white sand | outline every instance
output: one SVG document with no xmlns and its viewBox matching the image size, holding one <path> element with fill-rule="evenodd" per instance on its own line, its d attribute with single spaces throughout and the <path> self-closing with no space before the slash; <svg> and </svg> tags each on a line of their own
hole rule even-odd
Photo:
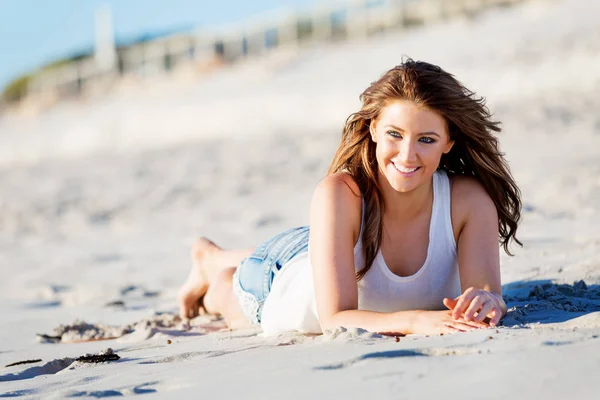
<svg viewBox="0 0 600 400">
<path fill-rule="evenodd" d="M 218 72 L 205 81 L 154 85 L 141 92 L 121 94 L 100 101 L 62 105 L 35 119 L 6 115 L 0 122 L 0 293 L 0 396 L 66 397 L 147 394 L 164 397 L 317 398 L 419 398 L 430 397 L 461 398 L 600 398 L 600 387 L 594 378 L 600 366 L 600 38 L 600 3 L 581 0 L 531 2 L 517 8 L 492 11 L 472 21 L 456 21 L 405 33 L 389 34 L 363 41 L 276 55 Z M 197 234 L 207 235 L 224 246 L 250 246 L 287 227 L 307 223 L 311 191 L 323 175 L 337 143 L 344 118 L 357 107 L 360 90 L 399 60 L 403 54 L 437 63 L 489 98 L 489 105 L 504 125 L 501 143 L 524 195 L 524 219 L 519 235 L 525 246 L 512 258 L 502 256 L 504 291 L 511 310 L 502 328 L 448 336 L 387 338 L 356 330 L 340 330 L 318 337 L 289 334 L 274 338 L 260 337 L 258 329 L 228 333 L 220 322 L 201 317 L 187 332 L 175 323 L 155 323 L 154 311 L 176 312 L 175 296 L 189 269 L 188 248 Z M 37 343 L 36 336 L 78 319 L 97 326 L 129 327 L 132 333 L 113 340 L 59 344 Z M 122 359 L 101 365 L 65 361 L 111 347 Z M 9 363 L 38 358 L 40 363 L 2 368 Z"/>
</svg>

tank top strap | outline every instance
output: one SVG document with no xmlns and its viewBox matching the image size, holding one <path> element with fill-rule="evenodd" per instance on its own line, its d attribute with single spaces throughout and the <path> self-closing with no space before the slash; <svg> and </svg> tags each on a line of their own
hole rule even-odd
<svg viewBox="0 0 600 400">
<path fill-rule="evenodd" d="M 438 212 L 444 214 L 449 210 L 450 201 L 449 196 L 450 192 L 449 181 L 446 171 L 439 168 L 434 174 L 433 178 L 433 182 L 434 202 L 433 208 L 440 208 Z"/>
<path fill-rule="evenodd" d="M 365 203 L 364 196 L 361 196 L 361 222 L 359 236 L 356 243 L 355 244 L 355 251 L 360 245 L 361 247 L 363 233 L 364 229 L 365 215 Z"/>
<path fill-rule="evenodd" d="M 451 216 L 451 192 L 450 181 L 446 171 L 442 169 L 438 169 L 434 175 L 434 204 L 433 215 L 436 218 L 435 225 L 436 236 L 444 239 L 443 241 L 449 244 L 451 248 L 456 248 L 456 245 L 453 232 Z"/>
</svg>

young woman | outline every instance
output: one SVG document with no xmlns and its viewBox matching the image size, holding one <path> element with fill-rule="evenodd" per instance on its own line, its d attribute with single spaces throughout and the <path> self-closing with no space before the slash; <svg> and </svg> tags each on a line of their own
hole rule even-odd
<svg viewBox="0 0 600 400">
<path fill-rule="evenodd" d="M 224 250 L 206 239 L 199 239 L 192 250 L 193 267 L 178 299 L 182 318 L 193 318 L 201 305 L 207 312 L 221 314 L 231 328 L 260 324 L 267 335 L 289 330 L 317 333 L 338 326 L 357 327 L 375 332 L 397 335 L 413 333 L 428 334 L 457 332 L 497 325 L 507 310 L 501 294 L 498 237 L 507 254 L 510 240 L 520 243 L 515 237 L 521 207 L 520 194 L 492 133 L 501 131 L 481 98 L 477 98 L 451 75 L 435 65 L 408 59 L 385 74 L 361 94 L 362 108 L 347 119 L 340 144 L 327 174 L 315 190 L 311 206 L 310 227 L 291 229 L 272 238 L 253 250 Z"/>
</svg>

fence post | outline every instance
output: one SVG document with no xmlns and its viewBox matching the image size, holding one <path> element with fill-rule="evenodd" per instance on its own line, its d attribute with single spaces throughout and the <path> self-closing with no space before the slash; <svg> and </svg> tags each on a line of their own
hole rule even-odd
<svg viewBox="0 0 600 400">
<path fill-rule="evenodd" d="M 361 38 L 366 37 L 369 33 L 368 11 L 366 8 L 366 0 L 354 0 L 349 5 L 345 22 L 346 26 L 345 29 L 349 38 Z"/>
<path fill-rule="evenodd" d="M 311 16 L 312 21 L 313 25 L 313 38 L 317 40 L 322 40 L 326 41 L 331 39 L 333 34 L 333 26 L 331 16 L 332 12 L 330 8 L 325 6 L 321 6 L 314 9 Z"/>
<path fill-rule="evenodd" d="M 294 46 L 294 47 L 298 45 L 298 23 L 297 18 L 295 18 L 293 14 L 289 13 L 282 18 L 282 22 L 279 23 L 277 29 L 277 35 L 278 47 L 283 46 L 289 47 L 290 46 Z"/>
<path fill-rule="evenodd" d="M 386 0 L 385 5 L 388 10 L 384 19 L 384 24 L 386 29 L 394 28 L 396 27 L 400 28 L 404 28 L 405 22 L 405 0 Z"/>
</svg>

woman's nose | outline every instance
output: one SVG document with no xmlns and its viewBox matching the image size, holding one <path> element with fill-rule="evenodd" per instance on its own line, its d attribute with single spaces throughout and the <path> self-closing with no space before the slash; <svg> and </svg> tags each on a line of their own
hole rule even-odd
<svg viewBox="0 0 600 400">
<path fill-rule="evenodd" d="M 409 140 L 403 140 L 400 145 L 399 153 L 399 157 L 404 163 L 409 163 L 417 159 L 416 154 L 416 144 Z"/>
</svg>

